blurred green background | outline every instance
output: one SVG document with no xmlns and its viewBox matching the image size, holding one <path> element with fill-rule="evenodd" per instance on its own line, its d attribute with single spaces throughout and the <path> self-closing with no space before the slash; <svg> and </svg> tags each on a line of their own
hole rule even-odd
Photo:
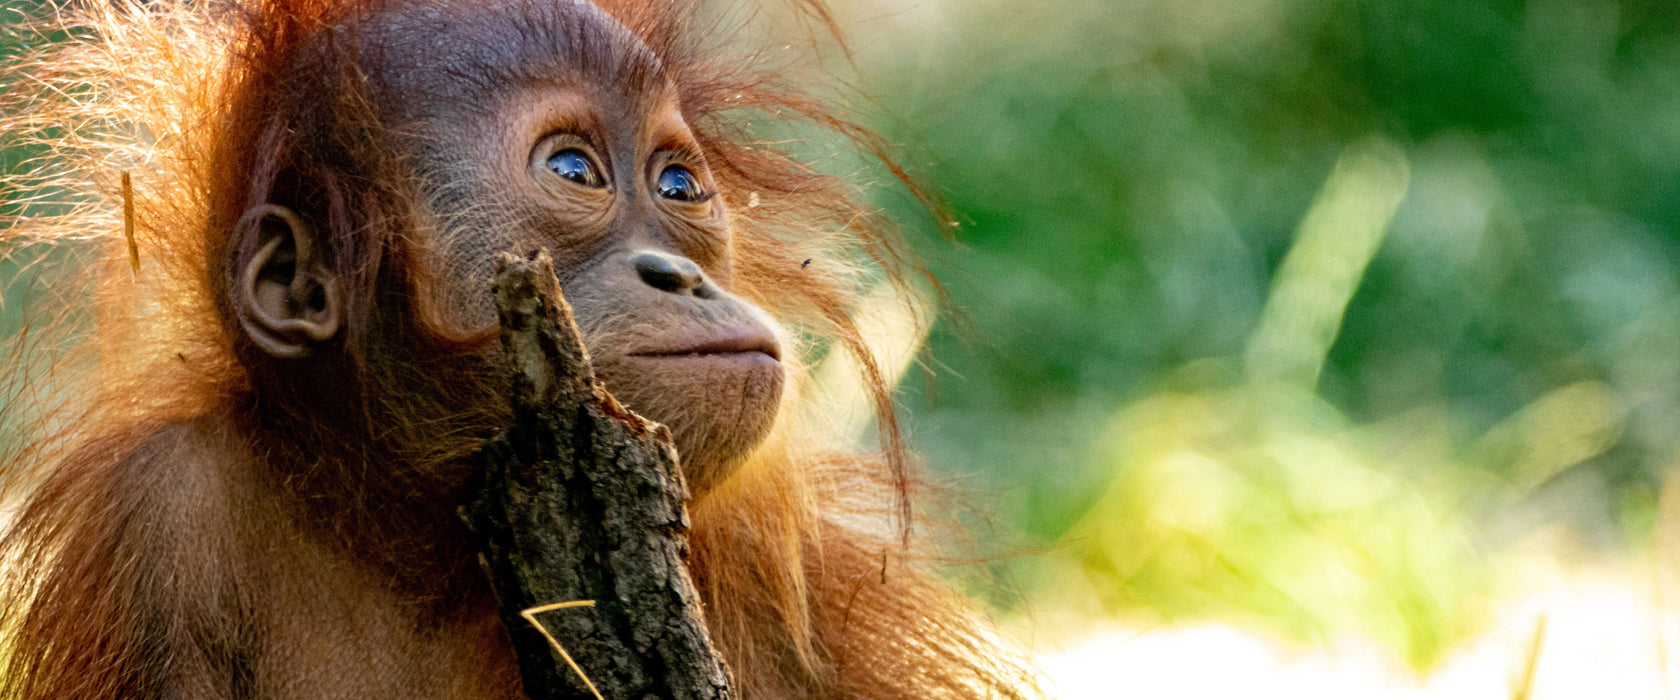
<svg viewBox="0 0 1680 700">
<path fill-rule="evenodd" d="M 1371 636 L 1422 669 L 1483 623 L 1488 601 L 1499 595 L 1507 555 L 1537 546 L 1574 560 L 1649 554 L 1661 481 L 1675 455 L 1680 395 L 1680 5 L 1662 0 L 1112 0 L 855 2 L 860 70 L 883 115 L 876 125 L 915 154 L 962 221 L 954 248 L 927 235 L 924 249 L 963 315 L 934 329 L 930 345 L 934 379 L 912 370 L 901 391 L 916 445 L 939 472 L 969 481 L 1003 532 L 991 550 L 1008 585 L 974 584 L 1008 610 L 1147 623 L 1217 619 L 1274 630 L 1309 643 L 1347 633 Z"/>
</svg>

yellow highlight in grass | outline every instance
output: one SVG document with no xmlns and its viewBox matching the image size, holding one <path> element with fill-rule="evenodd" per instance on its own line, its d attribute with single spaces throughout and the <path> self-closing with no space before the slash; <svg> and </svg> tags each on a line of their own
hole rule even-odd
<svg viewBox="0 0 1680 700">
<path fill-rule="evenodd" d="M 1277 271 L 1274 286 L 1246 352 L 1245 363 L 1251 380 L 1276 381 L 1308 388 L 1316 385 L 1325 358 L 1340 329 L 1344 313 L 1408 189 L 1411 170 L 1404 151 L 1386 139 L 1372 137 L 1348 146 L 1300 225 L 1295 242 Z"/>
<path fill-rule="evenodd" d="M 537 614 L 563 609 L 579 607 L 594 607 L 595 600 L 581 600 L 544 605 L 530 608 L 521 611 L 520 615 L 536 628 L 561 656 L 569 666 L 583 681 L 597 700 L 604 700 L 602 695 L 585 673 L 563 647 L 536 618 Z"/>
</svg>

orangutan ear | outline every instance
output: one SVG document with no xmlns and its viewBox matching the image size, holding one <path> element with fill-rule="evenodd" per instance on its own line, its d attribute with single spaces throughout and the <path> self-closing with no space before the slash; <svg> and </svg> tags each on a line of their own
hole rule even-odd
<svg viewBox="0 0 1680 700">
<path fill-rule="evenodd" d="M 240 228 L 257 226 L 257 250 L 238 271 L 233 297 L 239 319 L 245 332 L 260 349 L 282 359 L 308 356 L 319 345 L 338 334 L 343 313 L 342 298 L 334 272 L 322 257 L 323 252 L 312 226 L 290 208 L 266 203 L 245 212 Z"/>
</svg>

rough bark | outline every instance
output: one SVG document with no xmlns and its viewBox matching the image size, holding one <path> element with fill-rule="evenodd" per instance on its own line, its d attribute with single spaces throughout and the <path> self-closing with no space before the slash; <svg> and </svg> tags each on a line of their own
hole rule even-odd
<svg viewBox="0 0 1680 700">
<path fill-rule="evenodd" d="M 719 700 L 732 696 L 728 676 L 704 626 L 699 599 L 686 567 L 688 520 L 685 504 L 688 494 L 667 427 L 642 419 L 616 402 L 598 382 L 545 252 L 528 259 L 506 254 L 498 260 L 494 293 L 500 319 L 503 352 L 511 372 L 512 426 L 487 444 L 481 454 L 484 482 L 477 499 L 462 508 L 462 518 L 481 539 L 481 560 L 498 595 L 501 614 L 519 657 L 526 693 L 534 700 L 594 697 L 587 685 L 522 613 L 534 607 L 577 601 L 594 601 L 593 607 L 573 607 L 535 615 L 608 700 L 655 698 Z"/>
</svg>

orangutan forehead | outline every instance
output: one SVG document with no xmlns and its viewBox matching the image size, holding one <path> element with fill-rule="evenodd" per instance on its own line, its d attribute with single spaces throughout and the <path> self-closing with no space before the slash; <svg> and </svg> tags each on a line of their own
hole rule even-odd
<svg viewBox="0 0 1680 700">
<path fill-rule="evenodd" d="M 588 0 L 502 0 L 482 3 L 453 0 L 420 0 L 374 14 L 354 25 L 361 61 L 377 88 L 404 104 L 437 104 L 440 100 L 471 108 L 516 89 L 582 83 L 609 87 L 626 95 L 658 95 L 666 88 L 666 72 L 660 57 L 624 25 Z"/>
</svg>

